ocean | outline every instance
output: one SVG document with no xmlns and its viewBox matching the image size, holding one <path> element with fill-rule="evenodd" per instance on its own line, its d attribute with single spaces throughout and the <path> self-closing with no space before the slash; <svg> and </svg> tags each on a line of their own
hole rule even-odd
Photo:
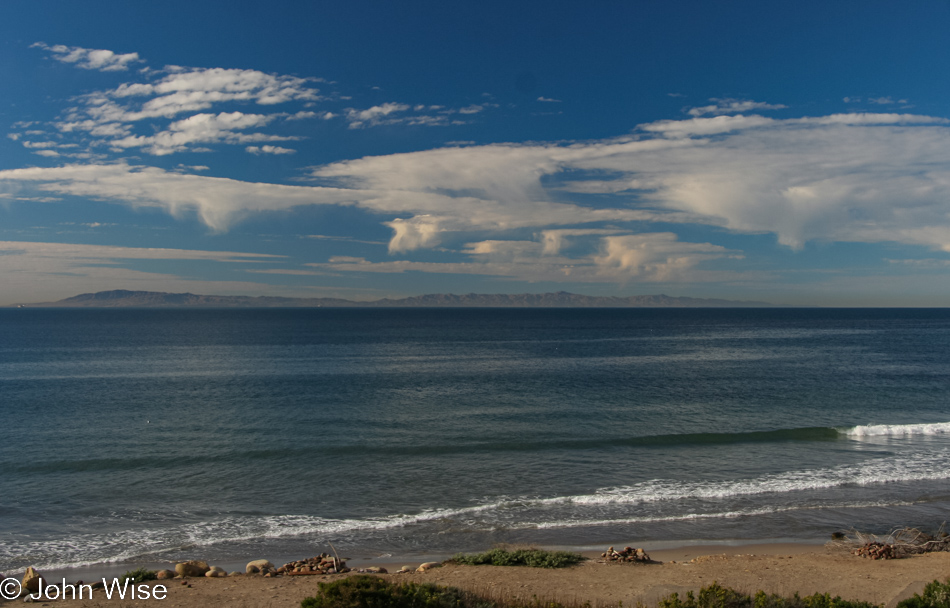
<svg viewBox="0 0 950 608">
<path fill-rule="evenodd" d="M 950 512 L 950 310 L 894 309 L 112 309 L 7 309 L 0 312 L 0 572 L 107 564 L 130 565 L 198 558 L 212 562 L 309 557 L 333 547 L 352 558 L 406 557 L 483 550 L 496 543 L 529 543 L 555 547 L 671 546 L 696 542 L 825 541 L 838 530 L 885 532 L 900 525 L 937 528 Z"/>
</svg>

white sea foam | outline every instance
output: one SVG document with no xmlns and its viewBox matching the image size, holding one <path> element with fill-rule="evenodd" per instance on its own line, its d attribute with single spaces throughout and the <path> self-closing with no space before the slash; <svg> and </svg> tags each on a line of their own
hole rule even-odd
<svg viewBox="0 0 950 608">
<path fill-rule="evenodd" d="M 61 568 L 131 560 L 162 560 L 162 555 L 225 543 L 256 542 L 269 539 L 296 538 L 334 539 L 366 537 L 389 530 L 429 525 L 447 522 L 454 528 L 488 530 L 501 526 L 508 529 L 580 527 L 584 526 L 753 516 L 807 508 L 857 508 L 905 503 L 817 503 L 807 498 L 797 504 L 788 504 L 791 493 L 900 482 L 950 479 L 950 449 L 871 459 L 857 464 L 793 471 L 738 480 L 688 482 L 657 479 L 621 487 L 603 488 L 588 494 L 548 497 L 505 497 L 466 507 L 425 509 L 417 513 L 365 518 L 336 519 L 309 515 L 288 515 L 227 517 L 166 527 L 142 526 L 106 534 L 80 534 L 64 539 L 44 541 L 13 540 L 0 544 L 0 567 L 17 567 L 25 560 L 43 569 Z M 671 506 L 657 506 L 664 511 L 629 517 L 630 506 L 668 501 Z M 752 497 L 757 503 L 737 510 L 734 497 Z M 612 516 L 603 512 L 605 508 L 620 507 Z"/>
<path fill-rule="evenodd" d="M 570 503 L 595 506 L 612 505 L 627 505 L 687 499 L 720 499 L 733 497 L 821 490 L 851 485 L 865 486 L 875 484 L 912 481 L 950 479 L 950 449 L 896 457 L 875 459 L 861 463 L 828 468 L 792 471 L 746 479 L 710 482 L 685 482 L 657 479 L 627 486 L 601 489 L 592 494 L 539 499 L 538 503 Z"/>
<path fill-rule="evenodd" d="M 903 501 L 899 501 L 894 503 L 876 502 L 841 504 L 814 506 L 770 507 L 732 511 L 705 513 L 690 513 L 672 516 L 651 516 L 610 519 L 575 519 L 560 521 L 539 523 L 532 527 L 541 529 L 551 529 L 610 525 L 631 524 L 658 523 L 710 519 L 725 519 L 776 514 L 785 512 L 829 508 L 847 509 L 856 508 L 885 507 L 904 506 L 914 504 Z"/>
<path fill-rule="evenodd" d="M 844 435 L 857 438 L 864 437 L 898 436 L 921 435 L 937 435 L 950 434 L 950 422 L 942 423 L 917 424 L 895 425 L 865 425 L 841 430 Z"/>
</svg>

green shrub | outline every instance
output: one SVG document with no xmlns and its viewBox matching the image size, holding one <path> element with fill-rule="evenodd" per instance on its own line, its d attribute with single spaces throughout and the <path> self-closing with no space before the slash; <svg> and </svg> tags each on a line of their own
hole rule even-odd
<svg viewBox="0 0 950 608">
<path fill-rule="evenodd" d="M 483 553 L 475 554 L 458 554 L 452 558 L 453 562 L 466 565 L 522 566 L 545 568 L 561 568 L 575 565 L 587 559 L 579 554 L 562 551 L 550 551 L 539 549 L 523 549 L 511 550 L 496 548 Z"/>
<path fill-rule="evenodd" d="M 381 578 L 363 575 L 351 577 L 331 582 L 319 583 L 320 595 L 306 598 L 301 603 L 301 608 L 496 608 L 495 603 L 455 588 L 425 584 L 407 583 L 393 584 Z"/>
<path fill-rule="evenodd" d="M 788 599 L 774 594 L 769 595 L 762 591 L 757 592 L 755 596 L 750 596 L 722 586 L 717 583 L 701 588 L 698 599 L 692 592 L 688 592 L 685 599 L 680 599 L 676 592 L 659 601 L 658 608 L 875 608 L 870 603 L 843 600 L 839 597 L 832 597 L 828 594 L 816 594 L 802 598 L 796 594 Z"/>
<path fill-rule="evenodd" d="M 946 583 L 941 583 L 935 580 L 926 586 L 922 596 L 915 593 L 913 597 L 903 600 L 897 604 L 897 608 L 950 608 L 950 580 Z"/>
<path fill-rule="evenodd" d="M 530 600 L 511 598 L 491 600 L 457 588 L 407 582 L 396 584 L 379 577 L 362 575 L 325 583 L 319 583 L 320 595 L 302 600 L 301 608 L 591 608 L 590 602 L 581 603 L 577 600 L 566 603 L 534 597 Z M 714 583 L 699 590 L 698 596 L 691 591 L 681 600 L 676 592 L 658 601 L 658 608 L 877 608 L 866 602 L 848 601 L 825 594 L 785 597 L 760 591 L 753 596 Z M 924 598 L 917 596 L 898 604 L 898 608 L 950 608 L 950 585 L 942 585 L 936 581 L 925 588 Z M 908 603 L 916 600 L 922 603 Z"/>
<path fill-rule="evenodd" d="M 156 580 L 157 576 L 156 571 L 147 570 L 143 567 L 135 570 L 131 570 L 118 577 L 118 580 L 123 582 L 128 579 L 129 579 L 132 584 L 140 583 L 145 581 Z"/>
</svg>

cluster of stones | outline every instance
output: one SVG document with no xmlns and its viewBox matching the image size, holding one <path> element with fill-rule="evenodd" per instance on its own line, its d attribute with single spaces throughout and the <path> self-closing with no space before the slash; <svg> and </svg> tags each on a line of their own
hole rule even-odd
<svg viewBox="0 0 950 608">
<path fill-rule="evenodd" d="M 346 565 L 345 561 L 325 553 L 323 553 L 318 556 L 307 559 L 289 562 L 276 569 L 277 574 L 298 575 L 320 575 L 342 573 L 351 571 Z"/>
<path fill-rule="evenodd" d="M 880 542 L 869 542 L 862 546 L 852 550 L 852 554 L 865 557 L 876 560 L 889 559 L 894 559 L 898 557 L 894 545 Z"/>
<path fill-rule="evenodd" d="M 248 562 L 244 573 L 235 571 L 229 573 L 218 566 L 210 566 L 206 561 L 192 560 L 177 563 L 174 570 L 160 570 L 156 572 L 156 579 L 163 580 L 177 578 L 199 577 L 216 578 L 239 576 L 246 574 L 259 574 L 272 577 L 276 575 L 276 568 L 272 563 L 264 559 Z"/>
<path fill-rule="evenodd" d="M 352 570 L 346 566 L 346 562 L 324 553 L 316 557 L 290 562 L 278 568 L 267 559 L 253 560 L 246 565 L 244 573 L 235 571 L 230 573 L 219 567 L 209 565 L 206 561 L 192 560 L 176 563 L 174 570 L 166 569 L 156 571 L 156 579 L 161 580 L 182 579 L 199 577 L 218 578 L 248 575 L 259 575 L 270 578 L 282 575 L 331 574 L 352 572 L 383 574 L 389 573 L 386 568 L 374 566 Z M 27 567 L 20 586 L 24 592 L 34 593 L 38 591 L 42 575 L 32 567 Z M 414 569 L 409 566 L 403 566 L 394 573 L 401 574 L 416 572 L 421 573 L 443 565 L 439 562 L 426 562 Z M 102 588 L 103 583 L 99 581 L 91 585 L 93 589 Z M 83 581 L 78 581 L 77 585 L 81 585 Z M 182 580 L 183 586 L 188 581 Z"/>
<path fill-rule="evenodd" d="M 619 551 L 615 550 L 614 547 L 609 547 L 606 552 L 602 553 L 601 556 L 605 561 L 612 562 L 627 562 L 650 563 L 653 561 L 645 551 L 641 548 L 635 548 L 628 546 Z"/>
</svg>

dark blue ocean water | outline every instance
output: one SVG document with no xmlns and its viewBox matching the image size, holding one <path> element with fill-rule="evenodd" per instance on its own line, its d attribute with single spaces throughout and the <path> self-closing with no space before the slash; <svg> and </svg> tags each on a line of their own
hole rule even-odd
<svg viewBox="0 0 950 608">
<path fill-rule="evenodd" d="M 248 556 L 311 555 L 332 544 L 352 557 L 480 550 L 498 541 L 594 546 L 617 542 L 783 539 L 823 540 L 841 527 L 883 531 L 898 525 L 938 526 L 950 510 L 950 310 L 629 309 L 625 310 L 390 309 L 242 310 L 27 310 L 0 310 L 0 571 L 121 561 L 162 561 L 194 556 L 220 561 Z"/>
</svg>

